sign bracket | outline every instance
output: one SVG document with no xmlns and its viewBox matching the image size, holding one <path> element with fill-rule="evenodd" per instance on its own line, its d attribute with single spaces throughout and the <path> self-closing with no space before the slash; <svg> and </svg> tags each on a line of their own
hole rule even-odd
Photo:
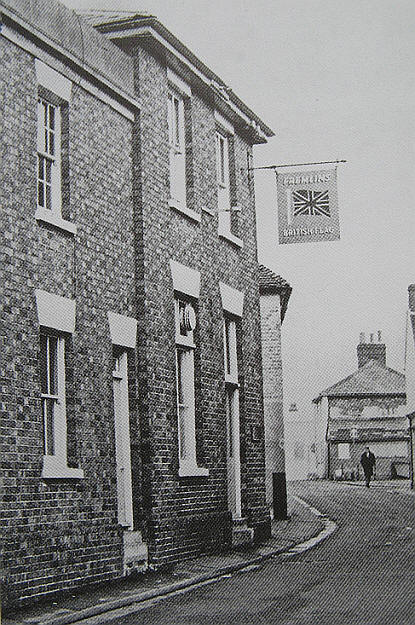
<svg viewBox="0 0 415 625">
<path fill-rule="evenodd" d="M 271 169 L 276 170 L 277 168 L 290 167 L 304 166 L 315 165 L 325 164 L 346 163 L 348 160 L 334 160 L 332 161 L 324 161 L 304 163 L 283 164 L 275 165 L 252 167 L 249 168 L 250 171 L 255 170 L 264 170 Z"/>
</svg>

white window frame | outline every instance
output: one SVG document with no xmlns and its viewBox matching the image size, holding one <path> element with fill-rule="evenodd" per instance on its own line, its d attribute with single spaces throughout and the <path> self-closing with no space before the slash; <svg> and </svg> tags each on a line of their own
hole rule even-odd
<svg viewBox="0 0 415 625">
<path fill-rule="evenodd" d="M 177 410 L 178 424 L 179 477 L 200 476 L 205 476 L 209 474 L 208 469 L 198 466 L 196 458 L 196 435 L 195 414 L 194 355 L 195 347 L 193 330 L 183 330 L 183 315 L 186 307 L 190 307 L 194 314 L 194 309 L 190 301 L 182 296 L 176 295 L 175 300 L 176 383 Z"/>
<path fill-rule="evenodd" d="M 67 466 L 67 434 L 65 360 L 65 338 L 62 334 L 54 333 L 41 329 L 41 347 L 40 360 L 46 363 L 46 368 L 41 367 L 41 395 L 43 430 L 43 463 L 42 478 L 83 478 L 83 470 Z M 55 351 L 54 364 L 54 370 L 51 371 L 51 349 Z M 51 388 L 51 378 L 54 378 L 54 388 Z M 50 409 L 52 413 L 50 417 L 51 422 L 49 428 L 49 413 Z M 42 354 L 44 345 L 47 353 Z M 46 378 L 42 379 L 45 372 Z"/>
<path fill-rule="evenodd" d="M 61 218 L 61 110 L 59 105 L 51 103 L 46 97 L 39 96 L 37 107 L 37 154 L 38 158 L 37 167 L 37 207 L 44 210 L 49 210 L 57 215 Z"/>
<path fill-rule="evenodd" d="M 44 447 L 42 477 L 55 479 L 60 478 L 74 478 L 78 479 L 83 477 L 83 469 L 68 467 L 67 462 L 67 428 L 66 405 L 65 358 L 65 336 L 74 332 L 75 326 L 75 301 L 38 289 L 35 292 L 38 318 L 41 336 L 52 336 L 56 338 L 55 381 L 56 387 L 52 390 L 49 383 L 43 384 L 41 379 L 40 389 L 42 410 Z M 53 403 L 53 443 L 51 447 L 53 453 L 48 453 L 49 449 L 47 425 L 44 419 L 45 415 L 45 406 L 48 401 Z M 41 342 L 39 356 L 42 360 L 42 338 Z M 40 361 L 40 375 L 43 375 L 42 365 Z M 50 339 L 47 343 L 50 354 Z"/>
<path fill-rule="evenodd" d="M 216 145 L 216 162 L 217 182 L 218 204 L 218 218 L 219 232 L 227 233 L 231 233 L 231 207 L 230 184 L 229 148 L 229 139 L 226 133 L 216 129 L 215 137 Z"/>
<path fill-rule="evenodd" d="M 187 193 L 186 182 L 186 155 L 185 132 L 184 97 L 176 89 L 169 88 L 168 95 L 168 118 L 169 140 L 169 171 L 170 197 L 169 204 L 174 207 L 186 209 L 186 197 Z"/>
<path fill-rule="evenodd" d="M 41 361 L 41 396 L 44 438 L 44 456 L 66 455 L 66 450 L 62 444 L 66 439 L 66 413 L 65 390 L 65 345 L 64 338 L 56 334 L 41 331 L 41 351 L 40 355 Z"/>
<path fill-rule="evenodd" d="M 236 330 L 236 321 L 226 315 L 224 318 L 224 324 L 223 328 L 224 338 L 225 376 L 225 383 L 237 385 L 238 381 L 237 347 Z"/>
<path fill-rule="evenodd" d="M 35 217 L 37 221 L 47 223 L 71 234 L 75 234 L 77 229 L 74 224 L 62 218 L 62 168 L 61 164 L 62 126 L 62 104 L 70 101 L 72 82 L 38 59 L 35 59 L 35 64 L 38 87 L 37 110 L 37 146 L 36 179 L 36 203 L 37 207 Z M 54 112 L 54 128 L 50 128 L 49 119 L 45 124 L 45 110 Z M 49 140 L 53 135 L 53 146 Z"/>
</svg>

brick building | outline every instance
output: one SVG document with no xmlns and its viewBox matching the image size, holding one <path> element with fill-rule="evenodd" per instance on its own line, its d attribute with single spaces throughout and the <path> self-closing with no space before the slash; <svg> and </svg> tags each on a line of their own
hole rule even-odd
<svg viewBox="0 0 415 625">
<path fill-rule="evenodd" d="M 87 583 L 108 580 L 147 566 L 158 566 L 203 552 L 227 549 L 230 544 L 268 536 L 271 526 L 265 495 L 264 429 L 259 285 L 253 179 L 250 170 L 253 146 L 264 142 L 274 133 L 208 68 L 152 16 L 79 16 L 54 0 L 0 0 L 3 139 L 2 232 L 4 237 L 2 411 L 3 530 L 5 603 L 14 605 Z"/>
<path fill-rule="evenodd" d="M 316 405 L 316 446 L 319 451 L 319 475 L 335 479 L 352 478 L 362 478 L 362 469 L 360 465 L 360 458 L 367 444 L 376 456 L 376 471 L 375 475 L 377 479 L 388 479 L 396 477 L 408 477 L 409 465 L 409 438 L 406 415 L 406 396 L 404 375 L 386 366 L 386 345 L 382 343 L 379 331 L 377 344 L 370 336 L 370 342 L 365 342 L 365 337 L 362 332 L 357 348 L 358 370 L 321 393 L 314 401 Z"/>
<path fill-rule="evenodd" d="M 415 488 L 415 284 L 411 284 L 408 288 L 409 299 L 406 323 L 405 365 L 407 404 L 407 414 L 409 421 L 410 443 L 410 470 L 411 488 Z"/>
<path fill-rule="evenodd" d="M 264 402 L 265 450 L 266 485 L 266 500 L 269 506 L 273 506 L 274 513 L 283 518 L 286 514 L 285 458 L 284 447 L 283 387 L 281 343 L 281 328 L 285 315 L 292 290 L 290 286 L 282 277 L 275 274 L 267 267 L 260 265 L 259 272 L 262 348 Z M 280 493 L 275 483 L 275 473 L 280 484 Z"/>
</svg>

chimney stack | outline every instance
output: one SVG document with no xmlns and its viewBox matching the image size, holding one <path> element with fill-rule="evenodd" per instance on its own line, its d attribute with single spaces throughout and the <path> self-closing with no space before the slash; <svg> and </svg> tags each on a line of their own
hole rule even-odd
<svg viewBox="0 0 415 625">
<path fill-rule="evenodd" d="M 409 304 L 409 309 L 410 311 L 415 313 L 415 284 L 412 284 L 408 286 Z"/>
<path fill-rule="evenodd" d="M 374 342 L 374 333 L 370 333 L 370 342 L 366 344 L 364 333 L 360 333 L 360 341 L 357 347 L 358 367 L 360 368 L 366 364 L 369 360 L 377 360 L 382 366 L 386 367 L 386 345 L 381 342 L 381 333 L 380 329 L 377 333 L 378 339 L 377 343 Z M 414 290 L 414 297 L 415 295 L 415 288 Z"/>
</svg>

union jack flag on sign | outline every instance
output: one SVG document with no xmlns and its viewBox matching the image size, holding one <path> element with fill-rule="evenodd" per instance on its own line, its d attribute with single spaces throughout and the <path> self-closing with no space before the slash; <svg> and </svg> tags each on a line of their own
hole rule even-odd
<svg viewBox="0 0 415 625">
<path fill-rule="evenodd" d="M 305 215 L 321 215 L 330 217 L 329 194 L 328 190 L 323 191 L 315 190 L 292 190 L 293 214 L 294 216 Z"/>
</svg>

